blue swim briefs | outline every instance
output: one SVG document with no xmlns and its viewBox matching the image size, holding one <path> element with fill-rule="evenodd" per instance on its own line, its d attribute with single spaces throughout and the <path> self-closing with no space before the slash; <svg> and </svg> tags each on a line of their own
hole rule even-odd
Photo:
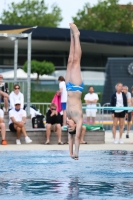
<svg viewBox="0 0 133 200">
<path fill-rule="evenodd" d="M 67 91 L 78 91 L 82 92 L 84 88 L 84 83 L 83 82 L 79 85 L 74 85 L 73 83 L 69 82 L 66 84 L 66 87 Z"/>
</svg>

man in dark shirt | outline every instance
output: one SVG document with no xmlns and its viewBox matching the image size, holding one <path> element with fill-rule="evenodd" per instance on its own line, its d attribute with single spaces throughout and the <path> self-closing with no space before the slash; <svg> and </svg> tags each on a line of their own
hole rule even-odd
<svg viewBox="0 0 133 200">
<path fill-rule="evenodd" d="M 59 112 L 57 112 L 56 107 L 57 109 L 56 104 L 52 103 L 51 102 L 50 108 L 46 114 L 46 143 L 44 144 L 50 144 L 50 138 L 51 130 L 51 126 L 55 124 L 55 128 L 57 132 L 58 138 L 58 144 L 63 144 L 63 142 L 61 142 L 61 116 Z"/>
</svg>

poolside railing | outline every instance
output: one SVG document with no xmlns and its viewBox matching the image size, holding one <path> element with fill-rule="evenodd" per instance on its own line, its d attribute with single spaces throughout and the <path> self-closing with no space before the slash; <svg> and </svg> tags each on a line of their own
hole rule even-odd
<svg viewBox="0 0 133 200">
<path fill-rule="evenodd" d="M 110 103 L 107 103 L 102 106 L 100 105 L 102 104 L 98 103 L 97 102 L 96 107 L 91 107 L 88 109 L 97 109 L 96 120 L 96 124 L 101 124 L 105 130 L 112 130 L 113 118 L 112 120 L 111 110 L 114 109 L 120 109 L 115 107 L 110 107 Z M 39 111 L 40 111 L 41 114 L 45 116 L 47 111 L 49 108 L 51 103 L 49 102 L 31 102 L 30 105 L 31 106 Z M 85 103 L 82 104 L 83 112 L 83 117 L 84 123 L 87 123 L 87 119 L 86 112 L 85 113 L 86 108 L 87 108 Z M 128 110 L 133 110 L 133 107 L 128 107 Z M 4 102 L 0 102 L 2 108 L 3 106 Z M 125 107 L 121 109 L 126 110 L 127 110 L 127 107 Z M 25 106 L 27 103 L 28 102 L 25 102 Z M 132 125 L 131 128 L 132 129 L 133 129 Z M 126 120 L 125 123 L 126 125 Z"/>
</svg>

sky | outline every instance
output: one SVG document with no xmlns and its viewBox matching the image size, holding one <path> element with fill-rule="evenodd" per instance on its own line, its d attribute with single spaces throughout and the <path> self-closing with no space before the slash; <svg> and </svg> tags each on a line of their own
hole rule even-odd
<svg viewBox="0 0 133 200">
<path fill-rule="evenodd" d="M 82 9 L 85 4 L 89 2 L 92 7 L 93 5 L 97 4 L 98 0 L 45 0 L 46 4 L 50 6 L 49 7 L 54 3 L 55 3 L 59 6 L 62 11 L 62 15 L 63 19 L 62 22 L 61 22 L 59 27 L 64 28 L 69 28 L 69 22 L 73 21 L 72 20 L 72 16 L 75 16 L 79 9 Z M 0 4 L 1 4 L 0 7 L 0 15 L 2 12 L 4 8 L 5 10 L 8 6 L 7 5 L 14 1 L 16 3 L 18 3 L 22 1 L 20 0 L 0 0 L 1 1 Z M 119 4 L 126 4 L 130 2 L 133 4 L 133 0 L 119 0 Z"/>
</svg>

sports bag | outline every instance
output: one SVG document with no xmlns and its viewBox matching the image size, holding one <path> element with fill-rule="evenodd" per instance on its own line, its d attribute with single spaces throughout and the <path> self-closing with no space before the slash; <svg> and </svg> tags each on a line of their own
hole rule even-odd
<svg viewBox="0 0 133 200">
<path fill-rule="evenodd" d="M 44 128 L 45 126 L 43 122 L 44 116 L 42 115 L 36 115 L 36 116 L 32 118 L 32 127 L 35 128 Z"/>
</svg>

